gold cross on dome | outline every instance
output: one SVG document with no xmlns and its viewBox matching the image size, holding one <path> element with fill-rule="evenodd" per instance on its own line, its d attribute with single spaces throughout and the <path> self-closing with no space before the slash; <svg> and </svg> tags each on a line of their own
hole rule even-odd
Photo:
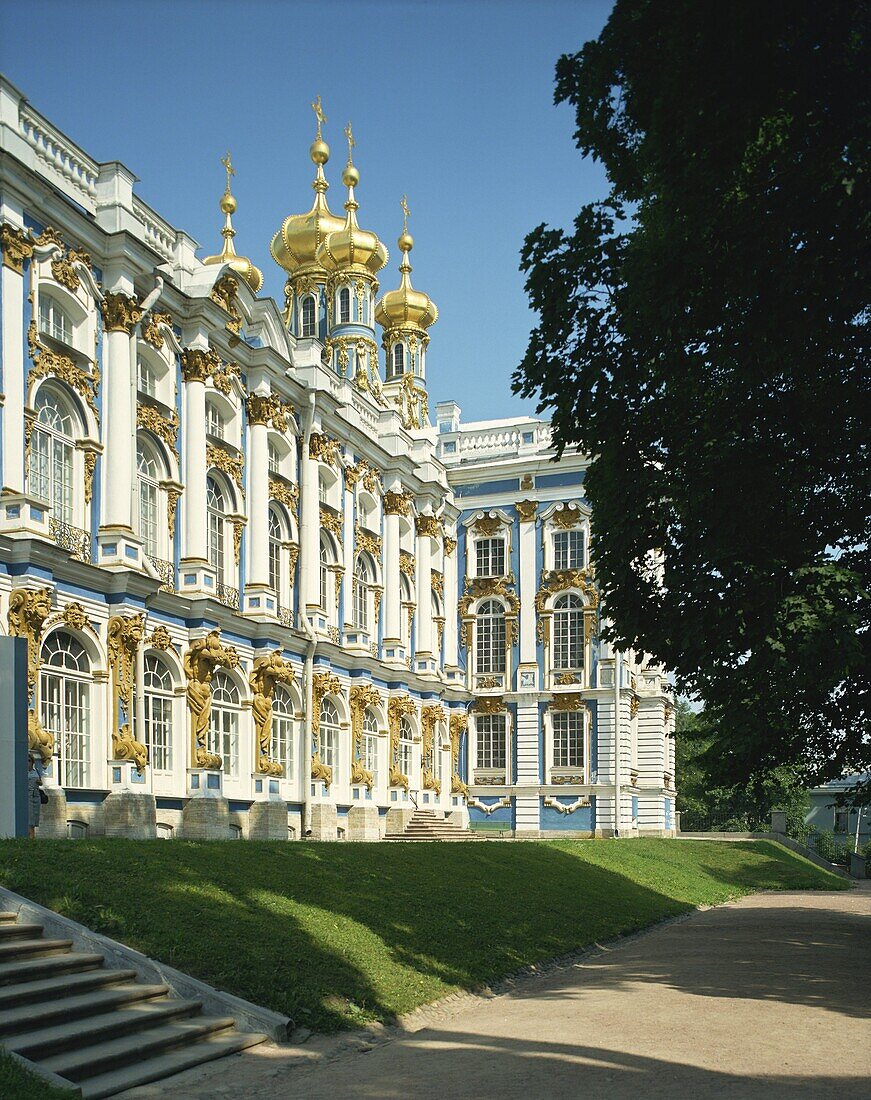
<svg viewBox="0 0 871 1100">
<path fill-rule="evenodd" d="M 220 160 L 225 169 L 227 174 L 227 184 L 226 188 L 229 193 L 230 190 L 230 185 L 231 177 L 236 174 L 232 164 L 230 152 L 228 151 L 225 157 Z"/>
<path fill-rule="evenodd" d="M 315 101 L 310 105 L 315 114 L 317 122 L 317 138 L 321 139 L 321 128 L 323 123 L 327 122 L 327 118 L 324 114 L 322 108 L 321 97 L 319 94 Z"/>
<path fill-rule="evenodd" d="M 346 137 L 348 142 L 348 153 L 349 163 L 351 163 L 352 157 L 352 151 L 356 144 L 356 142 L 353 136 L 351 122 L 349 121 L 344 131 Z"/>
<path fill-rule="evenodd" d="M 407 222 L 410 215 L 410 210 L 407 199 L 407 196 L 403 195 L 400 205 L 404 215 L 403 226 L 403 232 L 407 232 Z"/>
</svg>

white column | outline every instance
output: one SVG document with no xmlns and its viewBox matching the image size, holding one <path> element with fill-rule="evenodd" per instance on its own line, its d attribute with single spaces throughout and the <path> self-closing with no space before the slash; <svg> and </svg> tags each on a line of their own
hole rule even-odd
<svg viewBox="0 0 871 1100">
<path fill-rule="evenodd" d="M 105 340 L 103 429 L 105 448 L 103 465 L 102 526 L 132 532 L 132 487 L 135 464 L 135 398 L 136 388 L 133 372 L 134 355 L 131 346 L 132 333 L 141 315 L 136 298 L 122 293 L 106 294 L 103 306 L 106 334 Z"/>
<path fill-rule="evenodd" d="M 435 522 L 434 517 L 420 515 L 417 519 L 416 562 L 416 577 L 417 611 L 415 616 L 416 634 L 416 659 L 431 657 L 433 653 L 433 632 L 431 591 L 432 587 L 431 566 L 432 558 L 431 535 L 425 532 L 429 524 Z"/>
<path fill-rule="evenodd" d="M 182 360 L 182 372 L 184 380 L 183 410 L 184 418 L 184 467 L 185 491 L 183 499 L 184 517 L 184 536 L 182 558 L 205 563 L 208 558 L 206 498 L 206 439 L 205 382 L 208 372 L 206 353 L 199 349 L 185 349 Z"/>
<path fill-rule="evenodd" d="M 391 509 L 390 498 L 385 498 L 384 530 L 384 638 L 385 642 L 399 643 L 401 636 L 400 616 L 401 612 L 400 563 L 400 544 L 399 515 Z"/>
<path fill-rule="evenodd" d="M 344 619 L 346 624 L 350 624 L 353 617 L 352 601 L 354 570 L 354 492 L 348 480 L 344 478 L 343 505 L 344 522 L 343 527 L 343 543 L 342 547 L 344 570 Z M 340 476 L 344 477 L 344 471 L 340 470 Z"/>
<path fill-rule="evenodd" d="M 5 398 L 3 413 L 3 485 L 14 494 L 23 493 L 25 480 L 24 461 L 24 327 L 23 323 L 24 291 L 23 260 L 31 253 L 23 232 L 16 232 L 5 226 L 3 242 L 3 263 L 0 269 L 0 289 L 2 293 L 2 341 L 3 386 Z"/>
<path fill-rule="evenodd" d="M 535 606 L 536 584 L 536 525 L 534 521 L 526 522 L 521 518 L 519 525 L 519 590 L 521 604 L 520 613 L 519 661 L 521 665 L 534 665 L 536 661 L 536 627 Z"/>
<path fill-rule="evenodd" d="M 305 553 L 309 565 L 304 580 L 307 591 L 300 591 L 300 613 L 305 614 L 306 608 L 314 610 L 319 605 L 319 588 L 320 536 L 318 466 L 317 460 L 310 457 L 303 446 L 301 461 L 300 494 L 301 492 L 300 557 Z M 302 543 L 304 539 L 307 544 L 304 550 Z"/>
<path fill-rule="evenodd" d="M 457 603 L 459 598 L 458 585 L 457 558 L 457 548 L 455 544 L 453 551 L 449 554 L 446 549 L 444 555 L 444 610 L 445 616 L 444 639 L 444 661 L 446 669 L 456 668 L 458 664 L 458 642 Z"/>
<path fill-rule="evenodd" d="M 249 431 L 249 507 L 248 511 L 249 537 L 247 545 L 248 583 L 257 586 L 267 586 L 269 582 L 269 494 L 268 433 L 267 424 L 260 411 L 260 404 L 264 399 L 259 395 L 251 395 L 248 401 Z"/>
</svg>

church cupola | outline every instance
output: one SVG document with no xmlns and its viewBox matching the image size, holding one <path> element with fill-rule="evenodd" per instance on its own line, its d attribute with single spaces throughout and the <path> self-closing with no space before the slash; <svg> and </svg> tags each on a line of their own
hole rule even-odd
<svg viewBox="0 0 871 1100">
<path fill-rule="evenodd" d="M 429 342 L 428 328 L 438 319 L 438 310 L 428 295 L 413 288 L 410 277 L 412 268 L 408 257 L 415 243 L 408 229 L 409 209 L 406 197 L 400 202 L 403 213 L 403 230 L 397 243 L 402 254 L 400 286 L 395 290 L 386 292 L 376 305 L 375 318 L 384 331 L 383 344 L 387 361 L 386 378 L 389 383 L 405 374 L 410 374 L 424 382 L 426 377 L 425 363 L 426 349 Z"/>
<path fill-rule="evenodd" d="M 233 242 L 235 231 L 232 225 L 232 214 L 237 210 L 237 202 L 231 191 L 231 177 L 235 174 L 229 151 L 221 162 L 225 169 L 227 175 L 225 191 L 220 200 L 220 208 L 225 217 L 225 224 L 221 232 L 224 239 L 223 251 L 218 255 L 210 256 L 203 260 L 204 265 L 227 265 L 246 282 L 255 295 L 259 292 L 263 284 L 263 273 L 246 257 L 237 255 Z"/>
<path fill-rule="evenodd" d="M 322 135 L 323 124 L 327 121 L 319 96 L 311 105 L 316 117 L 316 137 L 310 148 L 310 158 L 316 166 L 316 175 L 312 185 L 315 192 L 314 204 L 307 213 L 287 216 L 271 243 L 270 250 L 274 260 L 289 274 L 285 286 L 285 322 L 297 338 L 326 338 L 326 272 L 317 257 L 318 250 L 329 234 L 342 228 L 345 220 L 330 211 L 326 197 L 328 186 L 324 173 L 324 165 L 329 161 L 330 149 Z"/>
</svg>

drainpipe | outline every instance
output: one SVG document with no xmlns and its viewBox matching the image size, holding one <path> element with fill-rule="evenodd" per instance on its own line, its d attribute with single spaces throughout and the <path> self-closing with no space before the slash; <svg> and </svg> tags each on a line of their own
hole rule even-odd
<svg viewBox="0 0 871 1100">
<path fill-rule="evenodd" d="M 620 653 L 615 647 L 614 686 L 615 727 L 614 735 L 615 743 L 615 837 L 620 837 L 621 811 L 621 756 L 620 687 Z"/>
<path fill-rule="evenodd" d="M 307 514 L 302 497 L 304 479 L 300 470 L 300 507 L 299 596 L 300 611 L 299 623 L 307 638 L 304 668 L 304 721 L 305 749 L 302 762 L 303 771 L 311 754 L 313 712 L 313 659 L 317 644 L 317 637 L 307 615 L 308 576 L 311 567 L 310 556 L 310 543 Z M 315 410 L 316 394 L 310 391 L 303 421 L 303 437 L 301 462 L 309 462 L 308 451 Z M 302 832 L 303 839 L 308 834 L 311 824 L 311 776 L 304 776 Z"/>
</svg>

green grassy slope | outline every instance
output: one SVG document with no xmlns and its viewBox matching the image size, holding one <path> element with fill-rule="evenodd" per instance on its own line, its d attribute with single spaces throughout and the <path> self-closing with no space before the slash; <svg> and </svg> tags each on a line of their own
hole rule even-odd
<svg viewBox="0 0 871 1100">
<path fill-rule="evenodd" d="M 67 1100 L 75 1094 L 70 1090 L 55 1088 L 35 1074 L 31 1073 L 0 1048 L 0 1096 L 7 1100 Z"/>
<path fill-rule="evenodd" d="M 229 843 L 101 841 L 0 841 L 0 884 L 230 992 L 293 1017 L 297 1024 L 327 1031 L 373 1019 L 385 1020 L 459 988 L 475 987 L 529 964 L 568 953 L 597 941 L 634 931 L 670 915 L 760 889 L 843 888 L 844 882 L 774 844 L 645 840 L 421 844 Z"/>
</svg>

